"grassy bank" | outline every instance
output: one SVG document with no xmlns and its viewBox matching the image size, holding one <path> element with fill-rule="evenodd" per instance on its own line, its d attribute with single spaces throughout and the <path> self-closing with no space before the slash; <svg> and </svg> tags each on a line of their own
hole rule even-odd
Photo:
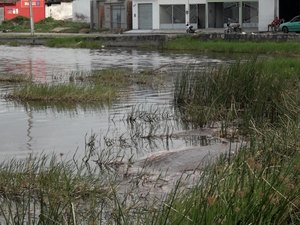
<svg viewBox="0 0 300 225">
<path fill-rule="evenodd" d="M 279 122 L 281 116 L 287 115 L 292 118 L 298 118 L 300 109 L 296 106 L 300 104 L 300 79 L 299 75 L 300 69 L 300 61 L 296 58 L 278 58 L 274 60 L 259 61 L 256 59 L 246 63 L 239 62 L 228 67 L 224 66 L 204 72 L 188 72 L 182 75 L 177 82 L 175 90 L 175 103 L 181 109 L 182 115 L 182 119 L 187 122 L 191 122 L 196 125 L 202 127 L 217 121 L 221 121 L 225 136 L 228 127 L 237 126 L 244 129 L 248 129 L 249 123 L 253 120 L 262 123 L 266 121 L 273 123 Z"/>
<path fill-rule="evenodd" d="M 284 55 L 288 54 L 293 55 L 299 55 L 300 49 L 300 42 L 298 41 L 281 42 L 267 41 L 258 42 L 252 41 L 236 41 L 216 40 L 212 40 L 204 41 L 199 38 L 195 37 L 177 37 L 179 38 L 168 40 L 164 46 L 164 49 L 169 50 L 183 50 L 203 52 L 231 53 L 241 53 L 264 54 L 280 54 Z"/>
<path fill-rule="evenodd" d="M 45 33 L 51 32 L 60 33 L 58 32 L 71 33 L 88 32 L 90 27 L 89 23 L 78 22 L 74 22 L 70 20 L 54 20 L 54 19 L 50 17 L 35 23 L 35 32 L 47 32 Z M 0 26 L 0 30 L 3 30 L 9 32 L 30 32 L 30 22 L 29 18 L 19 16 L 15 18 L 10 20 L 5 21 L 4 20 Z"/>
<path fill-rule="evenodd" d="M 299 130 L 300 100 L 299 59 L 278 59 L 260 62 L 254 60 L 244 63 L 239 62 L 230 66 L 217 68 L 203 73 L 197 73 L 186 72 L 176 86 L 175 100 L 180 107 L 184 107 L 184 120 L 194 126 L 209 126 L 218 121 L 223 125 L 223 135 L 234 139 L 243 129 L 243 134 L 247 141 L 247 145 L 232 155 L 223 156 L 218 162 L 208 167 L 204 170 L 197 186 L 190 189 L 181 191 L 179 182 L 167 201 L 162 203 L 162 207 L 159 212 L 152 213 L 153 220 L 148 224 L 223 224 L 227 225 L 238 224 L 291 224 L 295 225 L 300 223 L 300 134 Z"/>
<path fill-rule="evenodd" d="M 95 49 L 99 49 L 103 48 L 103 44 L 101 41 L 97 40 L 92 40 L 88 38 L 82 37 L 57 37 L 47 40 L 47 41 L 45 45 L 49 47 L 53 47 L 76 48 L 84 48 Z"/>
<path fill-rule="evenodd" d="M 247 138 L 247 145 L 232 156 L 225 156 L 217 163 L 206 168 L 202 175 L 198 186 L 182 193 L 177 188 L 163 205 L 163 210 L 156 215 L 156 224 L 223 224 L 227 225 L 236 224 L 291 224 L 295 225 L 300 223 L 300 135 L 299 129 L 300 121 L 300 98 L 299 59 L 277 59 L 269 61 L 259 62 L 255 60 L 245 63 L 239 62 L 231 66 L 218 68 L 208 72 L 194 74 L 187 79 L 187 72 L 177 84 L 175 99 L 177 104 L 184 108 L 184 120 L 196 126 L 208 126 L 217 121 L 221 121 L 223 125 L 224 136 L 230 137 L 225 132 L 234 129 L 236 135 L 240 134 L 240 125 L 244 126 L 243 133 Z"/>
<path fill-rule="evenodd" d="M 249 143 L 249 147 L 242 150 L 232 158 L 224 158 L 214 165 L 206 169 L 198 186 L 184 192 L 175 192 L 164 205 L 163 210 L 156 215 L 157 222 L 153 224 L 201 224 L 205 225 L 210 224 L 221 224 L 226 225 L 239 224 L 243 225 L 250 224 L 275 224 L 279 225 L 288 224 L 295 225 L 300 223 L 300 176 L 300 149 L 299 122 L 292 121 L 287 119 L 282 123 L 280 128 L 269 128 L 258 130 L 254 127 L 252 127 L 255 131 L 250 135 L 251 139 Z"/>
</svg>

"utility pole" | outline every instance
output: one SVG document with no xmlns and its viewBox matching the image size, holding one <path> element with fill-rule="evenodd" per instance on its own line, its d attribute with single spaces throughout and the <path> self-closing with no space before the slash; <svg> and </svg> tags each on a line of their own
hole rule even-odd
<svg viewBox="0 0 300 225">
<path fill-rule="evenodd" d="M 30 16 L 30 23 L 31 31 L 31 35 L 34 36 L 34 26 L 33 13 L 32 4 L 32 0 L 29 0 L 29 4 Z"/>
</svg>

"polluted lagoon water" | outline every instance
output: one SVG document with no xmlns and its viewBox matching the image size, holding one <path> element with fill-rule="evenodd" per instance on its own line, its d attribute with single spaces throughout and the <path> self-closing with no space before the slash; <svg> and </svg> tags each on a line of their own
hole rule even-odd
<svg viewBox="0 0 300 225">
<path fill-rule="evenodd" d="M 123 90 L 122 97 L 110 106 L 84 106 L 78 105 L 70 107 L 66 105 L 38 105 L 29 103 L 25 105 L 0 99 L 1 148 L 0 153 L 2 159 L 10 156 L 23 158 L 32 153 L 48 153 L 52 152 L 72 155 L 76 152 L 84 152 L 86 139 L 94 133 L 99 138 L 107 135 L 122 136 L 127 130 L 126 116 L 135 109 L 150 113 L 154 110 L 174 115 L 172 106 L 173 94 L 173 85 L 175 77 L 175 72 L 193 66 L 203 68 L 209 65 L 222 63 L 223 59 L 211 58 L 205 55 L 193 55 L 195 54 L 148 52 L 135 50 L 113 49 L 104 49 L 98 50 L 53 48 L 22 46 L 16 47 L 0 46 L 0 74 L 18 74 L 31 75 L 36 82 L 67 82 L 71 74 L 110 68 L 126 68 L 134 72 L 141 72 L 149 70 L 160 70 L 169 74 L 168 83 L 158 88 L 133 86 L 129 90 Z M 142 156 L 147 152 L 155 152 L 159 150 L 167 150 L 185 146 L 187 141 L 172 140 L 167 146 L 155 142 L 144 144 L 145 152 L 141 147 L 135 154 Z M 169 129 L 168 133 L 173 133 L 177 130 L 181 130 L 180 125 L 170 117 L 165 124 L 161 132 L 165 129 Z M 9 92 L 14 86 L 7 84 L 1 84 L 0 88 L 1 96 Z M 148 125 L 143 122 L 140 127 Z"/>
<path fill-rule="evenodd" d="M 206 165 L 222 154 L 233 153 L 240 147 L 241 143 L 231 143 L 224 139 L 219 138 L 217 128 L 211 128 L 192 130 L 183 125 L 176 116 L 176 110 L 173 104 L 174 92 L 174 84 L 178 73 L 188 69 L 201 70 L 230 61 L 221 57 L 183 53 L 172 53 L 119 49 L 104 49 L 98 50 L 72 49 L 20 46 L 16 47 L 0 46 L 0 76 L 19 74 L 32 77 L 33 81 L 42 83 L 63 82 L 68 82 L 71 75 L 106 69 L 124 68 L 133 73 L 142 74 L 148 71 L 156 71 L 159 76 L 164 76 L 164 82 L 157 87 L 135 84 L 126 89 L 121 90 L 120 97 L 110 105 L 62 104 L 45 104 L 21 103 L 14 101 L 5 100 L 3 96 L 12 91 L 18 84 L 0 83 L 0 144 L 0 162 L 6 161 L 13 158 L 22 160 L 31 157 L 37 157 L 37 162 L 43 154 L 48 155 L 54 154 L 62 159 L 80 159 L 86 166 L 85 170 L 89 170 L 90 166 L 99 168 L 101 176 L 111 176 L 118 185 L 117 192 L 123 196 L 128 196 L 132 205 L 136 198 L 148 202 L 149 197 L 159 198 L 166 193 L 170 192 L 178 180 L 182 178 L 182 185 L 186 188 L 196 183 L 201 175 L 198 169 Z M 37 201 L 34 215 L 27 215 L 37 220 L 36 216 L 40 214 Z"/>
<path fill-rule="evenodd" d="M 70 75 L 110 68 L 125 68 L 134 73 L 141 73 L 155 70 L 167 77 L 163 85 L 154 88 L 150 86 L 132 85 L 129 89 L 123 90 L 119 98 L 110 105 L 86 105 L 46 104 L 20 103 L 6 100 L 2 97 L 15 87 L 11 84 L 1 84 L 0 114 L 1 142 L 0 153 L 1 161 L 13 158 L 19 158 L 24 159 L 30 155 L 47 154 L 56 154 L 68 159 L 75 156 L 81 158 L 89 154 L 91 144 L 94 151 L 103 152 L 109 156 L 107 160 L 131 159 L 137 162 L 137 168 L 144 159 L 152 159 L 157 168 L 166 168 L 167 164 L 176 172 L 196 169 L 198 165 L 194 161 L 191 165 L 190 160 L 200 160 L 210 154 L 216 156 L 229 150 L 228 143 L 220 141 L 215 135 L 216 131 L 211 129 L 192 131 L 186 130 L 176 118 L 173 103 L 173 89 L 176 77 L 179 72 L 189 69 L 202 70 L 209 66 L 222 64 L 229 59 L 186 53 L 174 53 L 120 49 L 102 49 L 98 50 L 53 48 L 24 46 L 15 47 L 5 46 L 0 46 L 0 75 L 15 74 L 30 75 L 35 82 L 47 83 L 56 82 L 69 82 Z M 196 155 L 195 148 L 199 150 Z M 200 146 L 204 148 L 202 152 Z M 100 153 L 102 158 L 104 153 Z M 167 163 L 172 159 L 172 163 Z"/>
</svg>

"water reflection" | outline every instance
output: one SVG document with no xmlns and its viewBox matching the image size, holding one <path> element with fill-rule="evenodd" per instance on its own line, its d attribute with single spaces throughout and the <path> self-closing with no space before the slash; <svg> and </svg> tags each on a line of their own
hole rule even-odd
<svg viewBox="0 0 300 225">
<path fill-rule="evenodd" d="M 30 153 L 53 152 L 73 155 L 77 149 L 83 153 L 85 149 L 86 138 L 96 133 L 99 149 L 105 149 L 104 137 L 108 140 L 115 140 L 114 144 L 122 140 L 128 144 L 126 148 L 128 153 L 141 157 L 150 152 L 161 150 L 168 150 L 194 144 L 195 141 L 188 142 L 181 138 L 173 138 L 170 134 L 181 128 L 173 118 L 160 119 L 157 124 L 141 121 L 133 125 L 127 122 L 127 118 L 138 106 L 140 111 L 147 112 L 157 108 L 163 112 L 167 112 L 171 115 L 175 113 L 172 106 L 174 71 L 187 67 L 194 67 L 203 68 L 210 64 L 222 64 L 223 58 L 211 58 L 205 55 L 198 55 L 174 53 L 146 52 L 135 50 L 113 50 L 103 49 L 99 50 L 79 49 L 65 49 L 23 46 L 19 47 L 0 46 L 0 74 L 26 74 L 33 77 L 35 81 L 43 82 L 62 81 L 69 81 L 69 77 L 74 73 L 98 70 L 108 68 L 127 68 L 133 71 L 141 71 L 157 69 L 170 73 L 168 83 L 159 89 L 135 85 L 122 92 L 122 97 L 111 105 L 37 104 L 28 103 L 24 105 L 0 99 L 0 155 L 2 159 L 9 156 L 24 157 Z M 1 96 L 11 90 L 13 86 L 1 84 L 0 89 Z M 147 137 L 150 131 L 154 134 L 151 138 Z M 118 151 L 119 146 L 114 149 Z"/>
<path fill-rule="evenodd" d="M 202 66 L 213 63 L 220 63 L 223 61 L 215 58 L 211 58 L 205 55 L 198 55 L 178 53 L 161 53 L 154 51 L 143 51 L 128 49 L 126 50 L 122 49 L 118 50 L 104 49 L 97 50 L 81 49 L 48 48 L 40 46 L 22 46 L 18 47 L 4 46 L 0 46 L 0 74 L 12 73 L 13 74 L 32 74 L 35 80 L 40 81 L 50 81 L 54 79 L 68 79 L 70 74 L 73 72 L 98 70 L 108 68 L 128 68 L 135 72 L 140 70 L 155 69 L 161 68 L 167 66 L 174 68 L 175 66 L 180 67 L 188 65 L 200 65 Z"/>
</svg>

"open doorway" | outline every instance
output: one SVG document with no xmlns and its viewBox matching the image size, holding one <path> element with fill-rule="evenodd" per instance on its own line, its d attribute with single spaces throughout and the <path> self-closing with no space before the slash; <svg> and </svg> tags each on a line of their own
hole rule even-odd
<svg viewBox="0 0 300 225">
<path fill-rule="evenodd" d="M 224 6 L 222 2 L 217 2 L 213 3 L 208 3 L 208 27 L 211 28 L 223 28 L 224 26 Z"/>
<path fill-rule="evenodd" d="M 205 28 L 205 4 L 192 4 L 188 7 L 190 7 L 190 16 L 189 20 L 190 24 L 191 24 L 198 29 L 202 29 Z"/>
</svg>

